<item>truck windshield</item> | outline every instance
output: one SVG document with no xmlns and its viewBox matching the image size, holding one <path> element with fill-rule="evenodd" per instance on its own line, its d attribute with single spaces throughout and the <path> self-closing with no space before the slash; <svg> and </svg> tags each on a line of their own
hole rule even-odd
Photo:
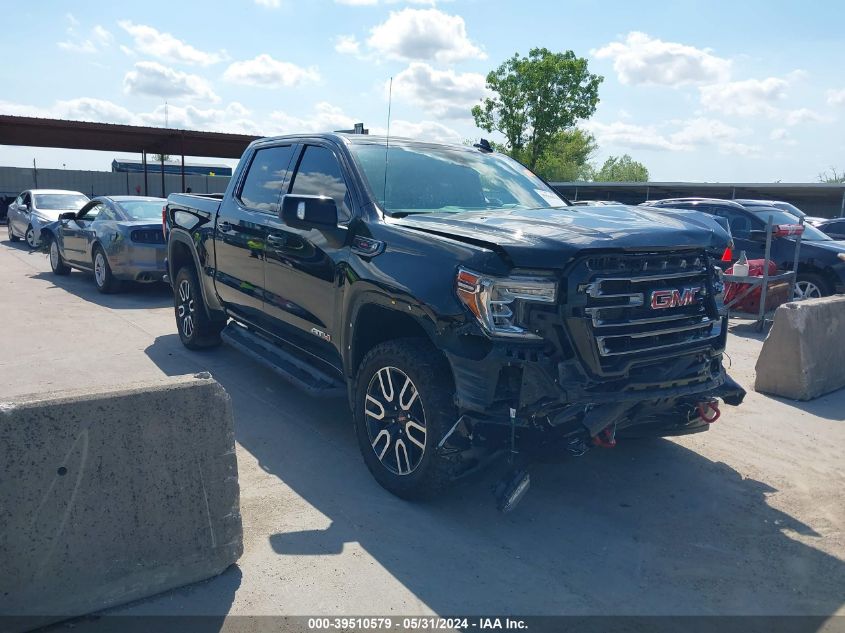
<svg viewBox="0 0 845 633">
<path fill-rule="evenodd" d="M 421 145 L 393 145 L 386 151 L 385 146 L 380 144 L 353 143 L 350 148 L 357 159 L 380 206 L 390 215 L 439 212 L 459 212 L 500 209 L 528 209 L 561 207 L 568 206 L 564 200 L 530 171 L 512 159 L 497 153 L 485 153 L 478 150 Z"/>
</svg>

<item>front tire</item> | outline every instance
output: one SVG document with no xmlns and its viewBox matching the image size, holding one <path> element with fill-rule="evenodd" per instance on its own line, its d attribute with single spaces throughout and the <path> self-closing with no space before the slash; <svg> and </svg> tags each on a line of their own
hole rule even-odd
<svg viewBox="0 0 845 633">
<path fill-rule="evenodd" d="M 796 280 L 794 295 L 794 300 L 800 301 L 800 300 L 824 297 L 833 294 L 827 282 L 822 276 L 812 273 L 799 273 Z"/>
<path fill-rule="evenodd" d="M 25 234 L 24 238 L 29 248 L 35 250 L 38 246 L 38 242 L 35 237 L 34 229 L 32 225 L 28 225 Z"/>
<path fill-rule="evenodd" d="M 120 290 L 121 284 L 113 275 L 105 253 L 102 247 L 97 245 L 94 250 L 93 257 L 94 275 L 95 281 L 98 291 L 104 294 L 111 294 Z"/>
<path fill-rule="evenodd" d="M 173 283 L 174 301 L 174 307 L 178 331 L 182 344 L 189 349 L 196 350 L 219 346 L 222 341 L 220 334 L 226 322 L 212 321 L 208 316 L 195 270 L 190 266 L 184 266 L 178 272 Z"/>
<path fill-rule="evenodd" d="M 49 258 L 52 272 L 57 275 L 64 276 L 69 274 L 71 269 L 65 264 L 63 259 L 59 250 L 57 239 L 54 235 L 50 240 L 49 253 Z"/>
<path fill-rule="evenodd" d="M 457 412 L 453 402 L 454 390 L 450 369 L 444 357 L 425 339 L 407 338 L 380 343 L 364 357 L 356 376 L 354 388 L 354 418 L 358 443 L 367 467 L 380 485 L 397 496 L 407 499 L 421 499 L 433 497 L 448 485 L 451 479 L 449 464 L 438 452 L 438 444 L 457 419 Z"/>
</svg>

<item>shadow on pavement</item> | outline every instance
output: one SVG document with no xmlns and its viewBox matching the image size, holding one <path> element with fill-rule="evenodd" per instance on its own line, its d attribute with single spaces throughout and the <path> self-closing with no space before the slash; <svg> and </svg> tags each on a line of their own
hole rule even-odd
<svg viewBox="0 0 845 633">
<path fill-rule="evenodd" d="M 163 283 L 153 283 L 145 284 L 130 282 L 124 282 L 122 289 L 118 292 L 113 294 L 102 294 L 97 290 L 92 274 L 76 270 L 72 270 L 68 276 L 58 276 L 50 272 L 43 272 L 31 275 L 31 278 L 48 282 L 55 287 L 69 292 L 89 302 L 112 309 L 125 309 L 156 308 L 172 306 L 173 301 L 170 287 Z"/>
<path fill-rule="evenodd" d="M 611 451 L 595 450 L 582 457 L 533 468 L 531 492 L 511 515 L 497 513 L 490 490 L 496 475 L 492 472 L 458 486 L 433 502 L 413 504 L 391 496 L 373 481 L 359 454 L 346 401 L 311 399 L 228 347 L 196 354 L 184 351 L 175 335 L 160 336 L 145 352 L 168 375 L 208 370 L 233 396 L 237 442 L 257 460 L 265 472 L 277 477 L 331 522 L 325 530 L 283 530 L 288 515 L 282 513 L 267 535 L 275 554 L 285 557 L 338 554 L 351 544 L 358 544 L 420 601 L 438 613 L 511 614 L 761 614 L 830 615 L 844 605 L 845 563 L 804 542 L 822 538 L 810 527 L 768 504 L 767 495 L 777 491 L 766 483 L 747 478 L 725 464 L 714 462 L 670 440 L 630 441 Z M 361 613 L 380 611 L 377 594 L 370 604 L 361 604 Z"/>
</svg>

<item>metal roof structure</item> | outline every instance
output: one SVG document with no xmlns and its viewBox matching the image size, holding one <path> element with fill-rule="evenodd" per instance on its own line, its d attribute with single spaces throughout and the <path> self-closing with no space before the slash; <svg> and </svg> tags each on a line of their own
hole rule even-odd
<svg viewBox="0 0 845 633">
<path fill-rule="evenodd" d="M 51 119 L 4 115 L 0 115 L 0 144 L 11 145 L 124 152 L 217 157 L 236 159 L 240 157 L 248 144 L 259 137 L 247 135 L 200 131 Z"/>
<path fill-rule="evenodd" d="M 780 200 L 792 203 L 810 215 L 833 217 L 845 215 L 845 184 L 811 183 L 759 183 L 659 182 L 556 182 L 551 185 L 569 200 L 615 200 L 628 204 L 639 204 L 646 201 L 682 197 L 704 197 L 726 199 L 747 199 Z"/>
</svg>

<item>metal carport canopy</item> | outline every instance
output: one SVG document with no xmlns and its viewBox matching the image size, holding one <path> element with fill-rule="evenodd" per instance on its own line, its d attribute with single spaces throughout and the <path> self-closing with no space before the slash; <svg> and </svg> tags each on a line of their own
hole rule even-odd
<svg viewBox="0 0 845 633">
<path fill-rule="evenodd" d="M 249 135 L 100 123 L 4 115 L 0 115 L 0 144 L 9 145 L 142 153 L 150 153 L 238 159 L 248 144 L 259 137 Z"/>
</svg>

